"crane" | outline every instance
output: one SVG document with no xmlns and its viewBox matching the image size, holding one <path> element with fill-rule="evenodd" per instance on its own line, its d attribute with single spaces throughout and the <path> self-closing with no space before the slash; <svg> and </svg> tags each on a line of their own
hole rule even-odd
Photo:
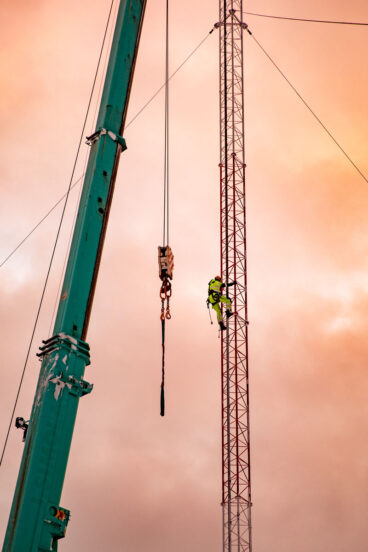
<svg viewBox="0 0 368 552">
<path fill-rule="evenodd" d="M 79 399 L 90 392 L 93 386 L 83 379 L 85 368 L 90 362 L 89 346 L 86 342 L 88 327 L 117 171 L 121 152 L 126 148 L 123 133 L 145 8 L 146 0 L 121 0 L 118 14 L 95 132 L 88 138 L 91 148 L 71 246 L 52 337 L 43 342 L 39 355 L 42 362 L 30 419 L 27 429 L 23 454 L 3 547 L 3 552 L 26 552 L 57 551 L 59 539 L 64 537 L 70 514 L 69 510 L 59 504 L 65 475 Z M 18 426 L 24 428 L 24 421 Z"/>
<path fill-rule="evenodd" d="M 237 285 L 233 287 L 233 305 L 236 315 L 227 321 L 227 329 L 221 333 L 222 420 L 222 506 L 223 528 L 223 552 L 252 552 L 250 455 L 249 436 L 248 334 L 247 281 L 245 179 L 243 67 L 243 33 L 247 28 L 247 24 L 243 22 L 243 0 L 219 0 L 219 22 L 214 26 L 219 29 L 220 79 L 220 242 L 222 282 L 237 281 Z"/>
</svg>

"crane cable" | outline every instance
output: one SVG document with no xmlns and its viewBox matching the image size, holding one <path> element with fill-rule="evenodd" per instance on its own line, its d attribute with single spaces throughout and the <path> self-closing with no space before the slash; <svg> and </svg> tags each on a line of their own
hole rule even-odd
<svg viewBox="0 0 368 552">
<path fill-rule="evenodd" d="M 164 182 L 163 205 L 163 246 L 158 248 L 159 276 L 162 282 L 160 290 L 161 308 L 160 321 L 161 319 L 162 347 L 162 371 L 160 401 L 160 415 L 164 417 L 165 411 L 165 398 L 164 394 L 165 374 L 165 322 L 171 318 L 170 308 L 169 303 L 172 292 L 171 283 L 173 272 L 173 255 L 169 244 L 169 0 L 166 0 L 166 33 L 165 56 L 165 103 L 164 158 Z"/>
</svg>

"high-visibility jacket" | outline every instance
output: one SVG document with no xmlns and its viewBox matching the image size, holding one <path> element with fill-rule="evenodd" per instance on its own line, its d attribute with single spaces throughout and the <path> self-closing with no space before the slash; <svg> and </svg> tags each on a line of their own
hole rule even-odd
<svg viewBox="0 0 368 552">
<path fill-rule="evenodd" d="M 210 303 L 218 303 L 222 294 L 222 289 L 225 285 L 220 281 L 215 279 L 213 279 L 209 282 L 208 286 L 208 290 L 209 298 Z"/>
</svg>

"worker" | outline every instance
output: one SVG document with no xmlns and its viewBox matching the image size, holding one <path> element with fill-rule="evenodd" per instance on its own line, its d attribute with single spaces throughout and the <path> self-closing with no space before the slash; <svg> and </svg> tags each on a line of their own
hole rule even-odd
<svg viewBox="0 0 368 552">
<path fill-rule="evenodd" d="M 223 318 L 221 310 L 220 303 L 224 303 L 226 307 L 226 315 L 228 319 L 234 314 L 231 310 L 232 304 L 231 299 L 225 295 L 223 295 L 223 289 L 225 285 L 222 281 L 220 276 L 216 276 L 208 283 L 208 302 L 211 304 L 217 315 L 217 319 L 221 330 L 225 330 L 226 326 L 224 325 Z M 235 280 L 234 282 L 227 284 L 227 287 L 231 287 L 237 283 Z"/>
</svg>

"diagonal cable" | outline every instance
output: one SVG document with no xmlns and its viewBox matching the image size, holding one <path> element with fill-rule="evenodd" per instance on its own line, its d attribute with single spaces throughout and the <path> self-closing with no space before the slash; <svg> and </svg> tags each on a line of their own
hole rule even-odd
<svg viewBox="0 0 368 552">
<path fill-rule="evenodd" d="M 248 32 L 259 47 L 277 70 L 288 84 L 303 103 L 314 117 L 329 136 L 347 159 L 360 175 L 366 183 L 368 183 L 368 179 L 356 164 L 350 156 L 337 140 L 310 106 L 280 68 L 255 37 L 248 29 Z"/>
<path fill-rule="evenodd" d="M 183 61 L 169 77 L 168 82 L 173 78 L 176 74 L 187 62 L 202 45 L 206 41 L 210 34 L 212 34 L 214 27 L 213 27 L 199 43 L 188 55 Z M 151 97 L 133 117 L 128 123 L 125 127 L 125 129 L 129 127 L 136 119 L 148 106 L 165 86 L 167 82 L 164 82 L 161 87 L 159 87 L 156 91 Z"/>
<path fill-rule="evenodd" d="M 8 255 L 0 264 L 0 269 L 12 256 L 23 244 L 44 221 L 56 208 L 62 201 L 62 200 L 66 198 L 68 192 L 66 192 L 51 208 L 44 216 L 32 229 L 18 244 Z M 71 191 L 80 181 L 83 178 L 84 174 L 82 174 L 71 186 L 69 191 Z"/>
</svg>

